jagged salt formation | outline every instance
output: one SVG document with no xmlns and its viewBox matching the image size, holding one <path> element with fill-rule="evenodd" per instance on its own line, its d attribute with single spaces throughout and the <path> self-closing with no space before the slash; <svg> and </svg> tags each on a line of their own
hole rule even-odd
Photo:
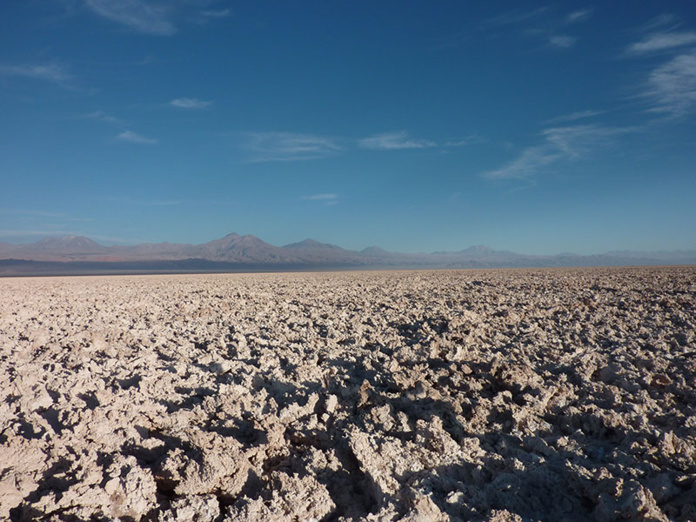
<svg viewBox="0 0 696 522">
<path fill-rule="evenodd" d="M 696 520 L 696 268 L 630 269 L 358 273 L 14 279 L 0 279 L 0 518 L 30 519 L 231 520 Z"/>
</svg>

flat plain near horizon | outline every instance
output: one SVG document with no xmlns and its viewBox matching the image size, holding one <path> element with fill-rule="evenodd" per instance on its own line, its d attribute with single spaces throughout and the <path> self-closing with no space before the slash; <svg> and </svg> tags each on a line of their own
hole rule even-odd
<svg viewBox="0 0 696 522">
<path fill-rule="evenodd" d="M 0 518 L 11 520 L 117 518 L 140 520 L 281 520 L 285 519 L 378 520 L 695 520 L 696 512 L 696 267 L 557 269 L 19 278 L 0 279 Z"/>
</svg>

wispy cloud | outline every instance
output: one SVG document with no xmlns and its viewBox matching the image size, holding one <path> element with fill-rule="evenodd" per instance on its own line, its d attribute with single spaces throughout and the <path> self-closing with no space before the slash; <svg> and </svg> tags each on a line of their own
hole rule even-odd
<svg viewBox="0 0 696 522">
<path fill-rule="evenodd" d="M 549 37 L 549 43 L 554 47 L 564 49 L 572 47 L 577 42 L 577 38 L 571 36 L 563 35 L 554 35 Z"/>
<path fill-rule="evenodd" d="M 123 125 L 124 121 L 119 118 L 113 116 L 108 114 L 103 111 L 96 111 L 83 115 L 81 118 L 95 120 L 114 125 Z"/>
<path fill-rule="evenodd" d="M 322 193 L 316 194 L 302 197 L 302 199 L 310 201 L 316 201 L 321 202 L 325 205 L 334 205 L 338 204 L 338 195 L 334 193 Z"/>
<path fill-rule="evenodd" d="M 557 49 L 567 49 L 573 47 L 578 41 L 577 37 L 565 34 L 568 25 L 575 24 L 586 21 L 592 13 L 592 9 L 577 10 L 564 15 L 549 7 L 542 7 L 531 9 L 517 9 L 503 13 L 493 18 L 485 20 L 481 26 L 484 30 L 510 26 L 513 30 L 517 29 L 519 34 L 543 39 L 549 45 Z"/>
<path fill-rule="evenodd" d="M 494 17 L 484 20 L 483 26 L 502 26 L 522 24 L 536 19 L 548 12 L 548 7 L 538 7 L 540 8 L 528 9 L 516 9 L 502 13 Z"/>
<path fill-rule="evenodd" d="M 142 0 L 85 0 L 85 4 L 96 14 L 113 21 L 127 26 L 139 32 L 153 35 L 166 36 L 174 34 L 177 30 L 172 21 L 172 9 L 170 5 L 156 4 Z"/>
<path fill-rule="evenodd" d="M 587 9 L 583 10 L 579 10 L 569 13 L 566 17 L 566 22 L 570 24 L 575 23 L 583 22 L 587 20 L 591 15 L 594 9 Z"/>
<path fill-rule="evenodd" d="M 338 195 L 334 193 L 321 193 L 303 197 L 303 199 L 308 200 L 317 201 L 334 200 L 338 198 Z"/>
<path fill-rule="evenodd" d="M 630 45 L 627 49 L 627 53 L 635 55 L 668 50 L 689 45 L 696 44 L 696 32 L 664 32 L 660 33 L 655 33 L 648 35 L 643 39 Z"/>
<path fill-rule="evenodd" d="M 203 16 L 211 18 L 223 18 L 227 17 L 231 15 L 231 9 L 224 9 L 222 10 L 207 10 L 200 12 Z"/>
<path fill-rule="evenodd" d="M 129 130 L 127 130 L 117 135 L 116 139 L 127 142 L 141 144 L 154 144 L 158 143 L 158 140 L 146 137 L 140 134 Z"/>
<path fill-rule="evenodd" d="M 654 31 L 658 29 L 663 29 L 668 26 L 673 29 L 677 26 L 679 22 L 678 18 L 674 15 L 670 13 L 663 13 L 663 14 L 656 16 L 640 27 L 635 29 L 639 32 L 643 32 Z"/>
<path fill-rule="evenodd" d="M 335 154 L 342 149 L 333 138 L 307 134 L 280 132 L 254 132 L 245 134 L 247 139 L 246 148 L 253 153 L 252 162 L 285 161 L 298 161 L 324 158 Z"/>
<path fill-rule="evenodd" d="M 516 159 L 497 169 L 484 172 L 483 176 L 489 179 L 525 179 L 539 173 L 545 167 L 561 159 L 563 156 L 560 152 L 550 145 L 546 144 L 528 148 L 523 151 Z"/>
<path fill-rule="evenodd" d="M 170 101 L 170 105 L 178 108 L 189 109 L 205 109 L 213 105 L 214 102 L 210 101 L 205 101 L 194 98 L 178 98 Z"/>
<path fill-rule="evenodd" d="M 181 204 L 182 201 L 170 199 L 138 199 L 127 197 L 107 197 L 108 201 L 122 205 L 152 207 L 163 207 L 176 206 Z"/>
<path fill-rule="evenodd" d="M 604 113 L 604 111 L 588 110 L 579 111 L 564 115 L 549 120 L 545 123 L 554 124 L 564 122 L 571 122 L 583 119 L 589 118 L 600 115 Z"/>
<path fill-rule="evenodd" d="M 427 140 L 410 138 L 406 131 L 397 131 L 399 132 L 384 133 L 361 139 L 357 142 L 361 148 L 376 150 L 389 150 L 412 149 L 420 149 L 438 146 L 435 142 Z"/>
<path fill-rule="evenodd" d="M 70 229 L 52 229 L 49 228 L 45 229 L 0 229 L 0 238 L 8 240 L 14 240 L 32 237 L 63 236 L 66 235 L 81 235 L 83 234 Z"/>
<path fill-rule="evenodd" d="M 10 215 L 27 216 L 38 217 L 57 218 L 61 218 L 65 217 L 65 213 L 60 213 L 37 210 L 29 209 L 0 209 L 0 214 Z"/>
<path fill-rule="evenodd" d="M 477 135 L 471 135 L 463 138 L 453 139 L 447 141 L 442 144 L 446 147 L 462 147 L 470 145 L 474 143 L 478 143 L 486 140 Z"/>
<path fill-rule="evenodd" d="M 28 78 L 52 82 L 58 84 L 67 85 L 73 80 L 73 76 L 69 74 L 65 66 L 57 63 L 51 63 L 47 64 L 33 64 L 11 65 L 0 65 L 0 75 L 7 76 L 11 76 Z"/>
<path fill-rule="evenodd" d="M 0 215 L 4 216 L 4 219 L 9 222 L 14 222 L 17 226 L 21 226 L 35 228 L 39 227 L 44 228 L 58 229 L 71 226 L 75 223 L 93 222 L 93 218 L 71 216 L 61 212 L 54 212 L 42 210 L 10 208 L 8 209 L 0 209 Z"/>
<path fill-rule="evenodd" d="M 612 138 L 624 134 L 635 131 L 635 129 L 628 127 L 609 127 L 598 125 L 573 125 L 575 126 L 557 127 L 547 129 L 541 132 L 541 136 L 545 138 L 548 143 L 552 145 L 569 158 L 576 158 L 587 155 L 597 148 L 608 144 Z"/>
<path fill-rule="evenodd" d="M 683 116 L 696 110 L 696 50 L 675 57 L 652 71 L 648 79 L 646 91 L 642 94 L 653 101 L 652 111 L 666 113 L 676 117 Z"/>
<path fill-rule="evenodd" d="M 226 18 L 232 14 L 231 9 L 209 9 L 215 0 L 82 0 L 93 13 L 116 23 L 121 24 L 141 33 L 159 36 L 169 36 L 174 34 L 178 31 L 179 25 L 187 23 L 205 24 L 212 20 Z"/>
<path fill-rule="evenodd" d="M 517 158 L 509 162 L 501 168 L 484 172 L 483 176 L 489 179 L 529 179 L 543 172 L 551 165 L 561 161 L 576 160 L 588 156 L 596 148 L 607 145 L 612 138 L 632 131 L 634 129 L 626 128 L 606 127 L 598 125 L 576 125 L 572 126 L 550 128 L 541 132 L 543 143 L 524 149 Z"/>
</svg>

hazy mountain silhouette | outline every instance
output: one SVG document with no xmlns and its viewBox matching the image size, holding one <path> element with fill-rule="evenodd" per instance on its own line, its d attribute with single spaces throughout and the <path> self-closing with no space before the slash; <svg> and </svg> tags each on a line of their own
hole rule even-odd
<svg viewBox="0 0 696 522">
<path fill-rule="evenodd" d="M 32 244 L 20 245 L 12 245 L 7 249 L 8 253 L 12 253 L 12 257 L 20 259 L 35 260 L 56 260 L 61 261 L 80 260 L 86 257 L 92 258 L 111 253 L 111 248 L 98 244 L 85 236 L 72 236 L 54 237 L 49 237 Z M 0 257 L 6 257 L 4 245 L 0 245 Z"/>
<path fill-rule="evenodd" d="M 274 263 L 286 261 L 284 257 L 282 248 L 267 243 L 252 235 L 241 236 L 233 232 L 223 238 L 193 247 L 187 251 L 187 257 L 204 259 L 214 261 L 241 262 Z"/>
<path fill-rule="evenodd" d="M 312 239 L 305 239 L 303 241 L 286 245 L 282 248 L 311 252 L 327 252 L 344 253 L 349 251 L 333 244 L 322 243 Z"/>
<path fill-rule="evenodd" d="M 392 254 L 378 246 L 371 246 L 362 250 L 361 253 L 365 255 L 377 257 L 382 256 L 387 256 Z"/>
<path fill-rule="evenodd" d="M 131 258 L 154 259 L 180 259 L 183 253 L 191 249 L 195 245 L 185 244 L 180 244 L 165 242 L 159 243 L 145 243 L 134 246 L 122 247 L 113 247 L 115 252 L 122 253 L 123 256 Z"/>
<path fill-rule="evenodd" d="M 696 251 L 649 252 L 615 251 L 599 255 L 583 255 L 564 253 L 552 256 L 527 255 L 508 251 L 499 251 L 483 245 L 473 246 L 454 252 L 412 253 L 390 252 L 374 245 L 361 251 L 348 250 L 338 246 L 309 239 L 279 247 L 263 241 L 256 236 L 233 234 L 200 245 L 168 243 L 148 243 L 131 246 L 103 246 L 84 236 L 49 237 L 30 244 L 0 243 L 0 273 L 20 274 L 33 271 L 37 273 L 142 271 L 147 272 L 170 271 L 213 271 L 301 269 L 378 268 L 471 268 L 605 266 L 682 264 L 696 264 Z"/>
<path fill-rule="evenodd" d="M 282 248 L 305 262 L 324 263 L 362 264 L 364 261 L 361 257 L 359 252 L 351 251 L 343 248 L 336 245 L 319 242 L 313 239 L 305 239 L 303 241 L 286 245 Z"/>
</svg>

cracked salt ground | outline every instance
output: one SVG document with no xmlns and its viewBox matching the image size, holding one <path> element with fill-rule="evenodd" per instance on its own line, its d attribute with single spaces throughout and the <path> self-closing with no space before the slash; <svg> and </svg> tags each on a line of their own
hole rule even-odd
<svg viewBox="0 0 696 522">
<path fill-rule="evenodd" d="M 669 268 L 410 272 L 3 279 L 0 287 L 0 519 L 21 520 L 480 520 L 502 521 L 563 520 L 696 520 L 696 268 Z"/>
</svg>

